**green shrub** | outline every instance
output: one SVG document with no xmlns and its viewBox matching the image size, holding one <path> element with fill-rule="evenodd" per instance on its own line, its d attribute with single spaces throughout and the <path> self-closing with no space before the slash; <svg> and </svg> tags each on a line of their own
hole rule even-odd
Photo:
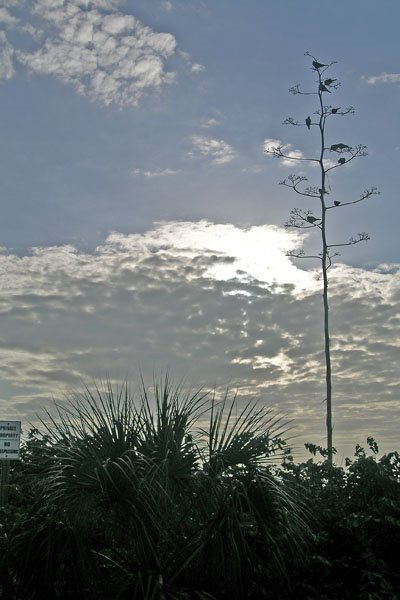
<svg viewBox="0 0 400 600">
<path fill-rule="evenodd" d="M 358 598 L 367 600 L 400 598 L 400 574 L 398 563 L 400 552 L 400 460 L 398 452 L 392 452 L 378 459 L 378 445 L 371 436 L 367 441 L 369 454 L 357 444 L 354 459 L 346 459 L 345 468 L 329 464 L 327 460 L 316 462 L 313 458 L 297 466 L 291 459 L 284 461 L 282 472 L 283 477 L 296 482 L 313 513 L 314 545 L 307 564 L 292 574 L 296 598 L 312 600 L 321 598 L 342 600 Z M 318 451 L 325 459 L 324 450 L 310 444 L 307 449 L 315 455 Z"/>
</svg>

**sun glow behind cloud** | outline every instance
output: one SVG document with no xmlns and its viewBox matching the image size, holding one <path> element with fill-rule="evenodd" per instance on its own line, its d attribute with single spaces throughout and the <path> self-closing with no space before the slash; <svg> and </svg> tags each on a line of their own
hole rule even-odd
<svg viewBox="0 0 400 600">
<path fill-rule="evenodd" d="M 232 261 L 211 266 L 206 272 L 209 277 L 225 281 L 232 279 L 247 281 L 253 278 L 267 287 L 293 285 L 297 293 L 314 291 L 318 286 L 312 273 L 302 270 L 295 266 L 285 254 L 286 250 L 292 249 L 298 244 L 300 236 L 292 232 L 270 225 L 241 228 L 228 224 L 215 224 L 204 221 L 195 223 L 191 222 L 173 223 L 159 223 L 156 230 L 157 242 L 160 246 L 168 243 L 176 250 L 184 250 L 195 255 L 205 251 L 216 252 L 231 258 Z"/>
</svg>

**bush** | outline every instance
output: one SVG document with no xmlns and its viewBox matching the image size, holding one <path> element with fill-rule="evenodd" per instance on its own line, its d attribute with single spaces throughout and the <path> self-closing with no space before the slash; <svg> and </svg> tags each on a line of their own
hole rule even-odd
<svg viewBox="0 0 400 600">
<path fill-rule="evenodd" d="M 282 472 L 284 478 L 295 482 L 312 510 L 314 541 L 313 548 L 308 558 L 308 564 L 292 574 L 295 597 L 311 600 L 324 598 L 342 600 L 358 598 L 367 600 L 400 598 L 400 575 L 398 564 L 400 553 L 400 460 L 398 452 L 392 452 L 378 459 L 378 446 L 371 436 L 367 441 L 369 452 L 357 445 L 353 459 L 346 459 L 345 468 L 330 465 L 327 460 L 316 462 L 313 458 L 296 466 L 290 456 L 284 462 Z M 319 453 L 326 457 L 324 450 L 309 443 L 308 448 L 313 455 Z"/>
</svg>

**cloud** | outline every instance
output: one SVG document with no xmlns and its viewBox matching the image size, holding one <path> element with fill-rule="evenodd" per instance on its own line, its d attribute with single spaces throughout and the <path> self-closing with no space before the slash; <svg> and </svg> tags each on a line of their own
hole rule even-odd
<svg viewBox="0 0 400 600">
<path fill-rule="evenodd" d="M 202 122 L 200 126 L 203 128 L 210 128 L 216 126 L 220 124 L 220 122 L 218 119 L 214 118 L 208 118 Z"/>
<path fill-rule="evenodd" d="M 400 73 L 390 73 L 382 72 L 381 74 L 372 76 L 362 76 L 362 80 L 368 85 L 392 84 L 400 84 Z"/>
<path fill-rule="evenodd" d="M 168 0 L 164 0 L 166 1 L 161 2 L 161 8 L 167 12 L 170 12 L 174 10 L 174 7 L 172 2 Z"/>
<path fill-rule="evenodd" d="M 307 158 L 302 151 L 298 149 L 293 149 L 293 144 L 284 144 L 281 140 L 272 138 L 266 138 L 263 143 L 263 149 L 266 154 L 270 156 L 276 156 L 279 158 L 281 166 L 293 166 L 296 160 L 303 160 Z M 337 162 L 325 157 L 324 160 L 324 164 L 325 168 L 330 168 L 337 165 Z M 319 165 L 316 161 L 307 162 L 306 159 L 303 164 L 314 167 Z M 279 152 L 282 152 L 286 157 L 279 157 Z"/>
<path fill-rule="evenodd" d="M 193 63 L 192 61 L 189 53 L 185 51 L 181 50 L 178 51 L 179 56 L 183 59 L 187 66 L 190 68 L 191 72 L 196 74 L 205 71 L 206 67 L 204 65 L 197 63 Z"/>
<path fill-rule="evenodd" d="M 0 7 L 0 23 L 2 23 L 6 25 L 15 25 L 18 23 L 18 19 L 12 15 L 8 9 L 3 6 L 4 7 Z"/>
<path fill-rule="evenodd" d="M 170 176 L 178 174 L 181 171 L 168 168 L 154 171 L 144 170 L 137 168 L 133 170 L 133 174 L 136 176 L 143 176 L 147 178 L 156 178 Z"/>
<path fill-rule="evenodd" d="M 199 73 L 205 71 L 206 67 L 204 65 L 197 63 L 192 63 L 191 68 L 192 72 L 195 73 Z"/>
<path fill-rule="evenodd" d="M 277 139 L 270 138 L 266 138 L 263 143 L 264 152 L 269 153 L 273 152 L 275 148 L 280 148 L 282 152 L 289 158 L 280 158 L 280 163 L 284 166 L 293 166 L 294 161 L 289 159 L 301 159 L 305 158 L 305 157 L 302 151 L 298 149 L 293 149 L 293 144 L 284 144 L 281 140 Z"/>
<path fill-rule="evenodd" d="M 82 0 L 58 0 L 51 3 L 45 0 L 36 0 L 33 6 L 34 17 L 43 25 L 45 40 L 42 46 L 31 52 L 20 50 L 16 52 L 17 59 L 33 73 L 51 75 L 72 86 L 81 94 L 105 105 L 115 104 L 121 107 L 137 105 L 144 95 L 158 90 L 174 81 L 174 73 L 165 71 L 165 63 L 176 51 L 176 38 L 170 33 L 158 33 L 143 24 L 132 15 L 124 14 L 116 10 L 119 3 L 109 0 L 97 0 L 93 2 L 86 2 Z"/>
<path fill-rule="evenodd" d="M 210 157 L 214 165 L 222 165 L 230 162 L 236 158 L 237 154 L 233 147 L 223 140 L 216 139 L 199 135 L 193 135 L 191 140 L 195 150 L 194 156 L 198 155 Z"/>
<path fill-rule="evenodd" d="M 324 444 L 324 385 L 321 292 L 314 273 L 294 266 L 280 249 L 294 247 L 298 236 L 283 229 L 267 225 L 242 229 L 229 224 L 202 222 L 164 222 L 141 234 L 112 233 L 93 253 L 78 252 L 73 246 L 36 248 L 27 256 L 0 255 L 3 284 L 0 293 L 1 330 L 0 335 L 0 411 L 9 418 L 32 418 L 38 408 L 71 388 L 82 388 L 81 384 L 110 377 L 112 381 L 135 377 L 140 369 L 147 377 L 168 367 L 176 377 L 185 377 L 192 385 L 223 390 L 227 384 L 238 390 L 240 402 L 254 395 L 294 419 L 297 444 L 309 440 Z M 373 434 L 384 448 L 398 442 L 398 402 L 400 387 L 397 369 L 400 333 L 399 305 L 400 295 L 400 265 L 386 265 L 370 271 L 339 264 L 331 270 L 331 313 L 334 398 L 335 444 L 349 448 Z"/>
</svg>

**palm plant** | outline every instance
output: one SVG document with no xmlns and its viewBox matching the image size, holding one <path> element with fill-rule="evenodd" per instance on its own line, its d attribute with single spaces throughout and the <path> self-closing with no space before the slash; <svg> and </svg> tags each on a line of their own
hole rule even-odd
<svg viewBox="0 0 400 600">
<path fill-rule="evenodd" d="M 299 504 L 282 482 L 274 476 L 268 462 L 282 446 L 285 424 L 268 409 L 248 403 L 237 417 L 233 415 L 237 399 L 219 401 L 202 392 L 186 394 L 182 386 L 173 388 L 167 376 L 163 382 L 154 382 L 151 394 L 142 383 L 141 401 L 136 406 L 126 384 L 117 390 L 110 384 L 77 394 L 42 421 L 46 442 L 46 472 L 24 531 L 16 532 L 13 543 L 14 554 L 20 557 L 17 566 L 21 596 L 27 600 L 46 597 L 61 598 L 139 598 L 144 600 L 249 596 L 253 585 L 271 585 L 277 574 L 281 586 L 291 559 L 304 541 L 307 530 Z"/>
<path fill-rule="evenodd" d="M 199 563 L 203 569 L 210 573 L 214 586 L 223 590 L 227 596 L 239 598 L 250 596 L 250 590 L 254 587 L 254 596 L 258 597 L 257 581 L 272 586 L 276 573 L 282 595 L 282 585 L 289 567 L 287 562 L 293 559 L 305 540 L 307 528 L 298 497 L 293 498 L 289 486 L 284 486 L 273 474 L 271 464 L 285 444 L 282 437 L 286 432 L 287 424 L 273 414 L 271 409 L 264 406 L 258 408 L 255 402 L 248 402 L 236 417 L 234 413 L 236 398 L 230 401 L 226 396 L 220 404 L 213 399 L 210 409 L 209 426 L 202 429 L 202 479 L 203 492 L 198 494 L 202 501 L 198 505 L 204 526 L 200 533 L 203 543 L 203 548 Z"/>
</svg>

